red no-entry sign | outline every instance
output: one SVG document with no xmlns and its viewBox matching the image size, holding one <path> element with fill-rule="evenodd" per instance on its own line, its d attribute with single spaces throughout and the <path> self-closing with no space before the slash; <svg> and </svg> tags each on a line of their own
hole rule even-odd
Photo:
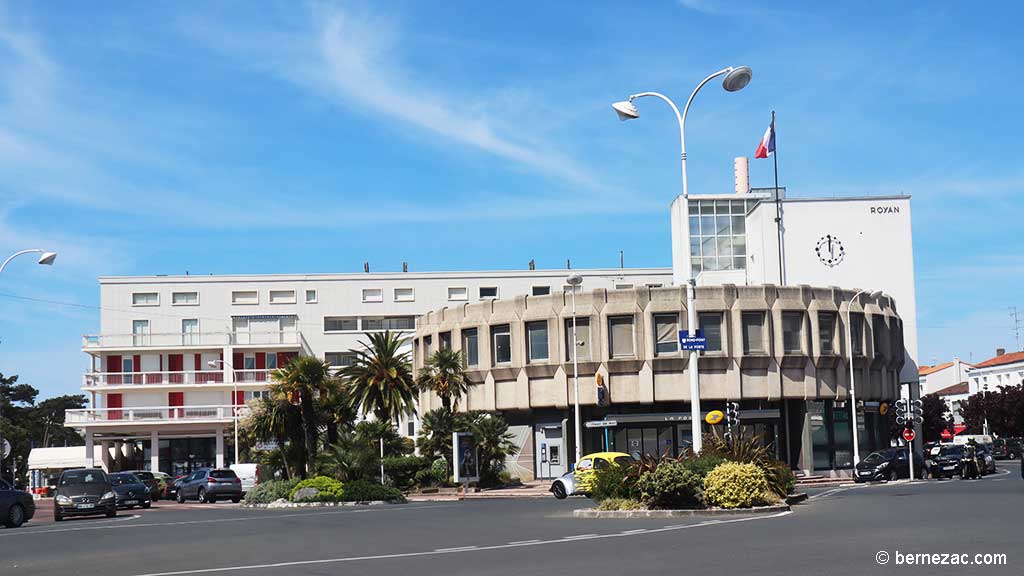
<svg viewBox="0 0 1024 576">
<path fill-rule="evenodd" d="M 902 436 L 903 436 L 904 440 L 908 442 L 912 442 L 916 437 L 916 432 L 911 428 L 906 428 L 903 432 Z"/>
</svg>

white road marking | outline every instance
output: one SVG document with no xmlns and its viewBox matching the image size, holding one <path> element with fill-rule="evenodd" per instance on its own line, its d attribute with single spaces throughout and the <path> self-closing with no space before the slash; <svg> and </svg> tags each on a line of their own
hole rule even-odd
<svg viewBox="0 0 1024 576">
<path fill-rule="evenodd" d="M 586 534 L 582 535 L 578 535 L 570 536 L 563 537 L 564 540 L 568 540 L 583 539 L 593 538 L 599 536 L 596 534 Z"/>
<path fill-rule="evenodd" d="M 463 546 L 465 547 L 460 547 L 446 548 L 436 549 L 435 552 L 455 552 L 462 551 L 473 550 L 477 548 L 477 546 Z"/>
<path fill-rule="evenodd" d="M 430 505 L 426 506 L 397 506 L 393 508 L 383 508 L 377 507 L 360 510 L 339 510 L 335 511 L 261 515 L 257 514 L 242 517 L 155 523 L 144 523 L 112 526 L 108 525 L 98 525 L 91 523 L 87 526 L 50 529 L 5 531 L 0 532 L 0 537 L 6 537 L 67 532 L 114 529 L 188 525 L 254 521 L 272 519 L 314 516 L 397 511 L 404 510 L 429 509 L 449 507 L 454 505 Z M 142 516 L 134 515 L 124 519 L 138 518 Z"/>
<path fill-rule="evenodd" d="M 531 539 L 533 540 L 517 541 L 509 542 L 508 544 L 513 546 L 518 545 L 531 544 L 538 543 L 541 541 L 537 539 Z"/>
<path fill-rule="evenodd" d="M 478 552 L 532 546 L 564 544 L 576 542 L 579 538 L 570 539 L 561 538 L 549 540 L 541 540 L 530 542 L 427 551 L 337 558 L 283 562 L 264 564 L 244 565 L 142 574 L 137 576 L 179 576 L 223 572 L 233 572 L 273 568 L 283 568 L 299 566 L 320 565 L 365 561 L 432 556 L 473 552 Z M 649 529 L 642 533 L 626 534 L 618 533 L 598 535 L 588 535 L 589 539 L 621 538 L 701 527 L 704 524 L 690 524 L 671 528 Z M 785 511 L 773 515 L 748 517 L 722 521 L 718 524 L 727 524 L 779 518 L 789 515 L 792 511 Z"/>
<path fill-rule="evenodd" d="M 620 532 L 620 534 L 627 535 L 631 534 L 635 534 L 645 532 L 648 530 L 646 529 L 636 529 L 632 530 L 628 530 Z"/>
<path fill-rule="evenodd" d="M 840 493 L 850 489 L 851 487 L 845 487 L 843 488 L 836 488 L 828 490 L 824 492 L 812 495 L 807 498 L 810 500 L 827 497 L 833 494 Z"/>
</svg>

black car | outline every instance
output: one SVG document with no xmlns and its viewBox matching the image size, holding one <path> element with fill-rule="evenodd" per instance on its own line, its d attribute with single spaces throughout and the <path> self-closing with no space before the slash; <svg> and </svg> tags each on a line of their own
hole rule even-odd
<svg viewBox="0 0 1024 576">
<path fill-rule="evenodd" d="M 0 520 L 7 528 L 17 528 L 34 516 L 35 506 L 32 496 L 26 492 L 13 489 L 6 481 L 0 478 Z"/>
<path fill-rule="evenodd" d="M 997 459 L 1015 459 L 1019 458 L 1024 450 L 1024 442 L 1019 438 L 998 438 L 993 441 L 993 456 Z"/>
<path fill-rule="evenodd" d="M 881 480 L 893 481 L 899 478 L 909 478 L 910 472 L 906 448 L 889 448 L 873 452 L 856 465 L 854 480 L 859 483 L 868 481 Z M 915 472 L 915 476 L 923 476 L 924 470 L 923 460 L 918 453 L 914 455 Z"/>
<path fill-rule="evenodd" d="M 938 453 L 930 456 L 930 462 L 929 467 L 932 477 L 940 479 L 943 478 L 951 478 L 955 476 L 963 476 L 963 471 L 964 445 L 959 445 L 945 444 L 940 447 Z M 977 467 L 979 474 L 984 473 L 986 466 L 984 457 L 980 452 L 976 452 Z"/>
<path fill-rule="evenodd" d="M 116 506 L 119 508 L 133 508 L 138 505 L 144 508 L 150 508 L 152 501 L 150 489 L 134 474 L 126 472 L 109 474 L 108 477 L 115 495 Z"/>
<path fill-rule="evenodd" d="M 54 521 L 60 521 L 69 516 L 103 514 L 109 517 L 115 517 L 117 513 L 116 497 L 106 473 L 101 469 L 90 468 L 64 471 L 61 475 L 54 495 Z"/>
<path fill-rule="evenodd" d="M 142 482 L 148 488 L 150 495 L 152 501 L 157 501 L 161 497 L 162 489 L 159 481 L 153 473 L 149 471 L 137 470 L 133 471 L 128 471 Z"/>
</svg>

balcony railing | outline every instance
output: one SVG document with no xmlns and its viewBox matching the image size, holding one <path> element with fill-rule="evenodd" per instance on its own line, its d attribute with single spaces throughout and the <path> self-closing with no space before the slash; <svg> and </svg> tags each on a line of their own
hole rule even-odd
<svg viewBox="0 0 1024 576">
<path fill-rule="evenodd" d="M 96 372 L 84 374 L 84 386 L 88 388 L 103 386 L 126 386 L 133 385 L 137 386 L 156 385 L 199 385 L 223 383 L 225 374 L 221 371 L 209 371 L 169 371 L 147 372 Z"/>
<path fill-rule="evenodd" d="M 80 424 L 103 423 L 140 422 L 233 421 L 233 407 L 236 411 L 239 418 L 248 413 L 248 408 L 243 405 L 234 407 L 227 405 L 211 405 L 209 406 L 171 406 L 75 409 L 66 410 L 65 421 L 68 425 Z"/>
<path fill-rule="evenodd" d="M 82 340 L 82 349 L 117 348 L 196 347 L 220 347 L 232 345 L 298 345 L 301 341 L 300 331 L 296 330 L 286 330 L 285 331 L 221 332 L 163 333 L 109 334 L 83 335 Z"/>
</svg>

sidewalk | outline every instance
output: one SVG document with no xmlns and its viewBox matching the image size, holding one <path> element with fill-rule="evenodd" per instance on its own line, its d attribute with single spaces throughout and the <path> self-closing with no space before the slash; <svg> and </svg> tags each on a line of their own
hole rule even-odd
<svg viewBox="0 0 1024 576">
<path fill-rule="evenodd" d="M 520 486 L 492 489 L 477 490 L 473 488 L 465 495 L 465 499 L 504 499 L 527 498 L 548 498 L 552 497 L 549 491 L 550 483 L 546 481 L 529 481 Z M 427 493 L 418 493 L 406 495 L 409 501 L 451 501 L 460 499 L 462 488 L 439 488 L 437 492 Z"/>
</svg>

